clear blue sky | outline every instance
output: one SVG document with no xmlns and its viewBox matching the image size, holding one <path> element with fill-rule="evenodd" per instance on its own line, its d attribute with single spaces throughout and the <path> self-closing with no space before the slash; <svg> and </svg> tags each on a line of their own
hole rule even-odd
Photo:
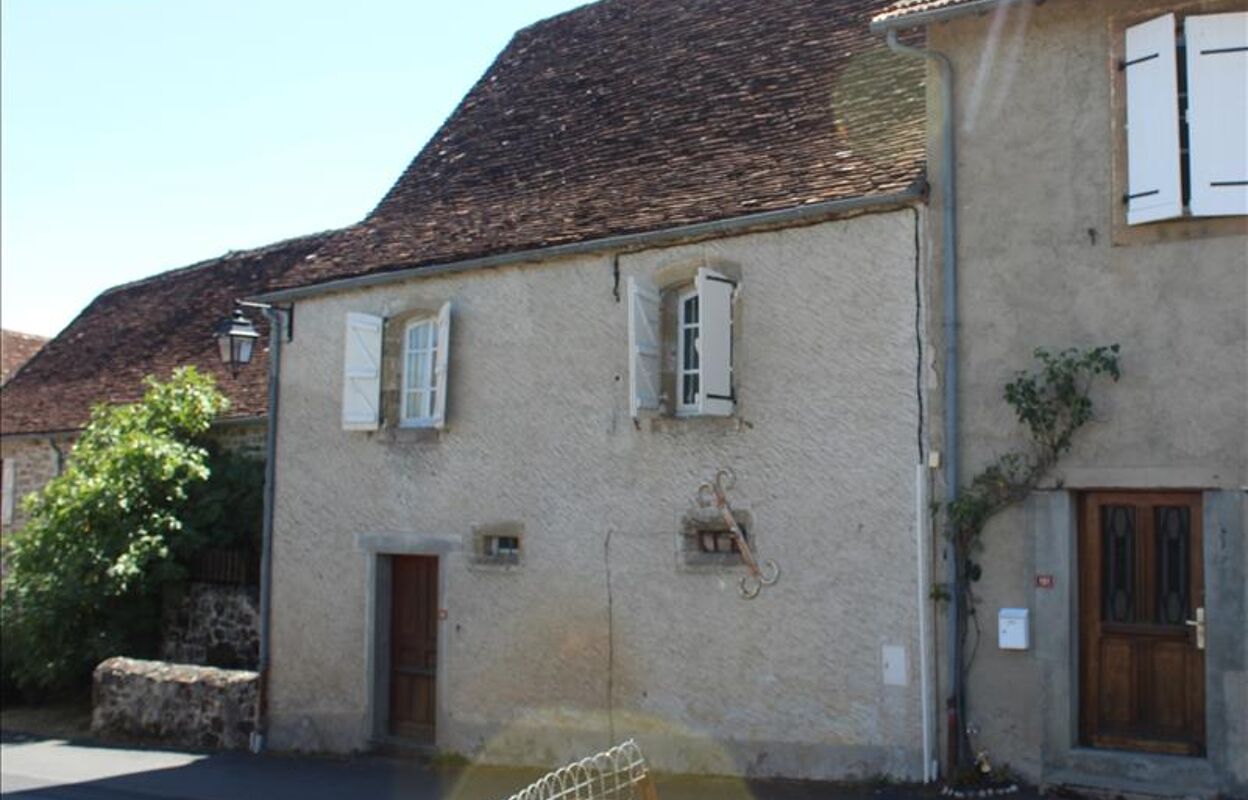
<svg viewBox="0 0 1248 800">
<path fill-rule="evenodd" d="M 53 336 L 104 288 L 224 253 L 355 222 L 369 211 L 518 28 L 580 4 L 584 0 L 354 0 L 0 0 L 0 324 L 9 329 Z"/>
</svg>

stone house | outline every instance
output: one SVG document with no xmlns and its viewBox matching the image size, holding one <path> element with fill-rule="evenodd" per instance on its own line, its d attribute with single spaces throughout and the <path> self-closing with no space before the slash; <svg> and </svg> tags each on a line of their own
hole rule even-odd
<svg viewBox="0 0 1248 800">
<path fill-rule="evenodd" d="M 969 685 L 965 724 L 977 729 L 976 743 L 1033 780 L 1156 794 L 1242 796 L 1248 792 L 1248 550 L 1245 546 L 1248 469 L 1248 15 L 1243 2 L 1207 2 L 905 0 L 875 18 L 876 32 L 924 30 L 928 49 L 945 54 L 951 66 L 955 163 L 944 156 L 939 68 L 929 73 L 931 211 L 924 220 L 932 267 L 925 277 L 932 310 L 926 337 L 944 352 L 943 279 L 952 268 L 943 256 L 944 185 L 956 183 L 956 237 L 959 463 L 963 481 L 1017 441 L 1018 428 L 1000 392 L 1015 370 L 1029 365 L 1032 349 L 1121 343 L 1123 379 L 1096 396 L 1099 413 L 1043 491 L 990 526 L 978 592 L 984 633 Z M 1025 609 L 1030 615 L 1030 644 L 1024 649 L 1006 649 L 997 632 L 1000 609 Z M 933 395 L 933 447 L 951 450 L 939 428 L 945 404 Z M 944 652 L 938 660 L 944 682 L 952 668 Z"/>
<path fill-rule="evenodd" d="M 336 235 L 257 298 L 292 309 L 298 323 L 282 354 L 277 422 L 269 740 L 274 748 L 348 752 L 383 745 L 422 745 L 498 763 L 557 763 L 635 733 L 660 769 L 822 778 L 886 774 L 917 779 L 925 772 L 923 594 L 919 576 L 927 524 L 918 465 L 925 460 L 923 327 L 923 67 L 888 52 L 866 26 L 881 3 L 802 0 L 604 0 L 522 29 L 368 218 Z M 698 488 L 724 468 L 736 474 L 729 501 L 753 551 L 780 566 L 779 579 L 747 601 L 738 589 L 747 570 L 722 517 L 695 505 Z"/>
<path fill-rule="evenodd" d="M 2 531 L 22 527 L 21 500 L 59 473 L 78 431 L 86 424 L 94 405 L 131 402 L 142 397 L 145 375 L 167 378 L 174 368 L 189 364 L 213 375 L 231 402 L 231 410 L 217 423 L 213 434 L 226 446 L 264 455 L 267 408 L 266 351 L 256 348 L 256 365 L 234 376 L 222 366 L 212 334 L 217 323 L 232 312 L 235 299 L 261 291 L 324 241 L 325 235 L 312 235 L 252 250 L 236 252 L 109 289 L 101 294 L 0 389 L 0 453 L 4 463 Z"/>
</svg>

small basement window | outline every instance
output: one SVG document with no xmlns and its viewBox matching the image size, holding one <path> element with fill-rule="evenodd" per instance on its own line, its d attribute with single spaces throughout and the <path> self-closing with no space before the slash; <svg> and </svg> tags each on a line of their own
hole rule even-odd
<svg viewBox="0 0 1248 800">
<path fill-rule="evenodd" d="M 513 559 L 518 558 L 520 547 L 520 540 L 518 536 L 487 536 L 484 541 L 485 549 L 484 555 L 488 557 Z"/>
<path fill-rule="evenodd" d="M 705 554 L 721 553 L 726 554 L 740 554 L 740 549 L 736 537 L 731 530 L 699 530 L 697 536 L 698 552 Z M 748 544 L 749 539 L 747 530 L 742 526 L 741 531 Z"/>
<path fill-rule="evenodd" d="M 683 518 L 679 549 L 679 567 L 696 571 L 705 568 L 713 569 L 735 568 L 745 564 L 736 540 L 730 527 L 716 508 L 690 510 Z M 732 514 L 747 544 L 752 547 L 755 542 L 751 533 L 752 517 L 749 511 L 735 509 Z"/>
<path fill-rule="evenodd" d="M 521 564 L 523 541 L 523 524 L 519 522 L 502 522 L 475 527 L 473 531 L 473 562 L 478 565 L 511 566 Z"/>
</svg>

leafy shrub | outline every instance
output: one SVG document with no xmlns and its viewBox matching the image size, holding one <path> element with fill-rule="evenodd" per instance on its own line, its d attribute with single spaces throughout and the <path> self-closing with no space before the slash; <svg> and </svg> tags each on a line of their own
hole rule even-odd
<svg viewBox="0 0 1248 800">
<path fill-rule="evenodd" d="M 263 460 L 241 453 L 220 449 L 210 443 L 207 463 L 210 474 L 207 481 L 193 485 L 190 489 L 183 518 L 185 544 L 191 549 L 206 547 L 246 549 L 258 554 L 260 544 L 262 517 L 264 466 Z M 178 548 L 179 554 L 187 552 L 186 548 Z"/>
<path fill-rule="evenodd" d="M 215 388 L 212 379 L 189 367 L 177 370 L 164 384 L 148 377 L 145 397 L 135 404 L 97 407 L 68 460 L 65 472 L 26 501 L 27 525 L 12 537 L 0 614 L 3 631 L 4 681 L 25 691 L 54 692 L 80 687 L 97 661 L 119 654 L 142 656 L 153 651 L 158 637 L 160 587 L 183 576 L 174 551 L 182 549 L 183 519 L 192 492 L 209 477 L 208 452 L 202 441 L 213 419 L 227 407 L 227 399 Z"/>
</svg>

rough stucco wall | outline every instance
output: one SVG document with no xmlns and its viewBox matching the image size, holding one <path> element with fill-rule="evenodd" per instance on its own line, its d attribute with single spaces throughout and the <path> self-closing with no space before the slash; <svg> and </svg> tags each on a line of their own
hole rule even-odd
<svg viewBox="0 0 1248 800">
<path fill-rule="evenodd" d="M 367 746 L 367 559 L 354 542 L 359 534 L 417 534 L 460 538 L 461 549 L 443 558 L 444 605 L 438 745 L 494 761 L 557 763 L 636 733 L 661 769 L 817 776 L 920 773 L 913 526 L 917 425 L 913 212 L 899 212 L 620 256 L 621 279 L 681 264 L 735 264 L 743 275 L 738 363 L 739 418 L 671 421 L 635 428 L 628 411 L 627 303 L 615 301 L 610 255 L 443 276 L 300 302 L 298 335 L 284 352 L 275 534 L 272 706 L 274 747 L 349 750 Z M 350 310 L 390 315 L 450 298 L 453 302 L 448 430 L 435 440 L 389 442 L 384 435 L 343 432 L 339 425 L 344 316 Z M 742 571 L 699 573 L 677 570 L 677 536 L 697 486 L 722 465 L 737 470 L 736 501 L 749 504 L 761 554 L 782 564 L 783 578 L 751 603 L 738 598 L 734 586 Z M 506 570 L 471 568 L 473 526 L 509 520 L 524 524 L 523 565 Z M 882 685 L 881 645 L 905 646 L 910 679 L 906 688 Z"/>
<path fill-rule="evenodd" d="M 1123 380 L 1096 393 L 1098 420 L 1084 431 L 1058 472 L 1065 488 L 1101 487 L 1234 489 L 1248 484 L 1248 247 L 1243 235 L 1113 246 L 1110 214 L 1122 212 L 1111 186 L 1110 18 L 1140 7 L 1130 0 L 1093 3 L 1056 0 L 1044 4 L 1012 3 L 1003 14 L 964 18 L 931 28 L 929 46 L 952 56 L 956 71 L 960 280 L 960 349 L 964 478 L 1017 443 L 1018 428 L 1000 392 L 1014 370 L 1030 366 L 1032 349 L 1122 343 Z M 985 580 L 976 588 L 983 598 L 985 637 L 972 676 L 970 719 L 994 753 L 1034 779 L 1041 775 L 1040 654 L 999 652 L 994 636 L 998 607 L 1036 607 L 1035 542 L 1017 510 L 1000 518 L 986 532 Z M 928 155 L 936 185 L 944 171 L 934 146 Z M 1056 591 L 1070 591 L 1075 575 L 1061 574 Z M 933 192 L 932 222 L 940 220 L 939 192 Z M 938 263 L 929 285 L 939 293 Z"/>
</svg>

